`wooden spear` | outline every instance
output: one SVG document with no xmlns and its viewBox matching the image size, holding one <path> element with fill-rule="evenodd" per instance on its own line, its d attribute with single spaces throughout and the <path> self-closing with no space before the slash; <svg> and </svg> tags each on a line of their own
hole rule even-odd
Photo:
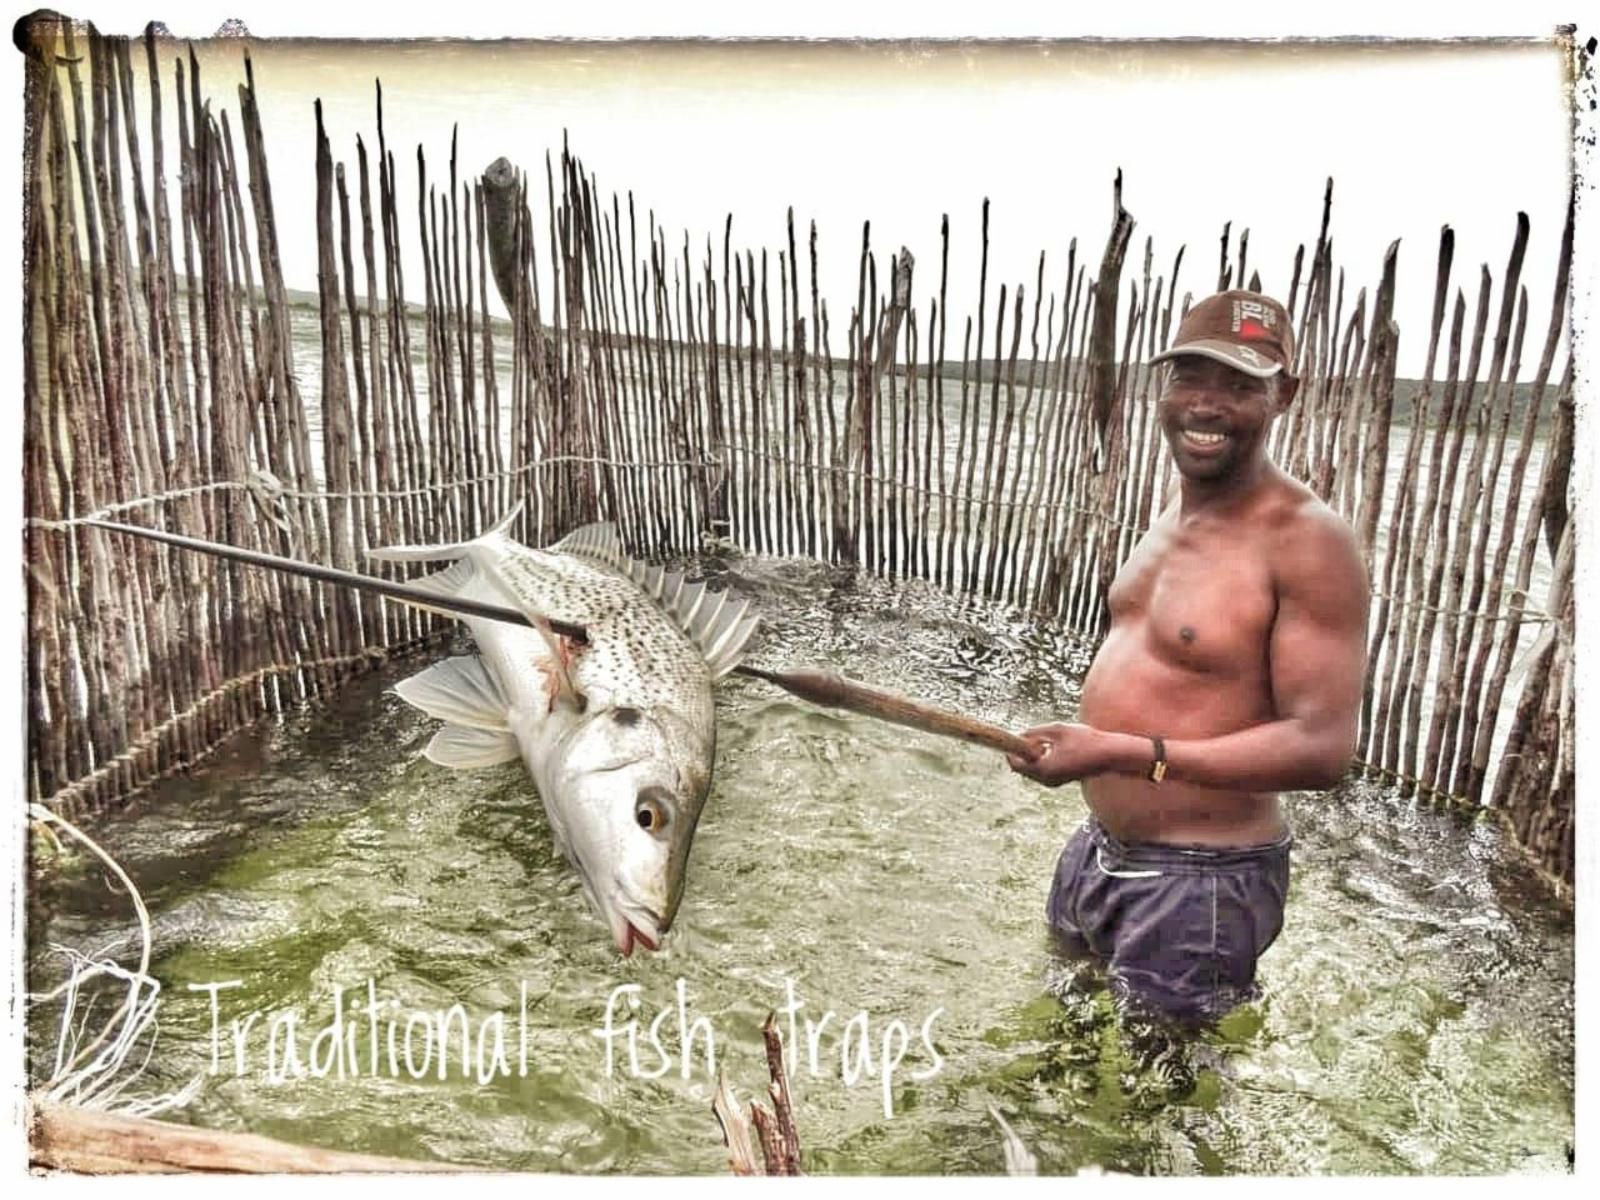
<svg viewBox="0 0 1600 1200">
<path fill-rule="evenodd" d="M 1035 750 L 1026 740 L 998 726 L 918 702 L 888 691 L 855 682 L 829 671 L 809 670 L 782 672 L 741 665 L 734 668 L 737 673 L 765 681 L 819 706 L 845 709 L 883 721 L 965 741 L 1026 759 L 1034 758 Z M 301 575 L 319 581 L 363 590 L 428 609 L 528 626 L 535 623 L 520 610 L 461 597 L 440 595 L 409 583 L 393 581 L 257 551 L 252 551 L 154 529 L 86 518 L 79 523 L 105 530 L 140 537 L 262 568 Z M 552 619 L 548 623 L 555 632 L 577 642 L 588 641 L 584 627 Z"/>
<path fill-rule="evenodd" d="M 826 707 L 841 708 L 884 721 L 947 737 L 955 738 L 1026 759 L 1034 758 L 1037 750 L 1022 738 L 1000 727 L 956 713 L 932 707 L 894 693 L 850 680 L 832 672 L 807 670 L 781 672 L 741 665 L 734 669 L 738 673 L 769 682 L 804 700 Z"/>
</svg>

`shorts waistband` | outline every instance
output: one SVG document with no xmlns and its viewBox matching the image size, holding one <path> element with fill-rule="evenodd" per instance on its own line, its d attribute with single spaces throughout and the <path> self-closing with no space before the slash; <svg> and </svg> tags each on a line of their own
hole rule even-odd
<svg viewBox="0 0 1600 1200">
<path fill-rule="evenodd" d="M 1190 846 L 1149 842 L 1122 842 L 1109 833 L 1091 816 L 1084 824 L 1094 844 L 1109 858 L 1123 864 L 1139 864 L 1166 869 L 1202 872 L 1263 864 L 1285 856 L 1292 846 L 1292 835 L 1286 831 L 1280 838 L 1268 843 L 1239 847 Z"/>
</svg>

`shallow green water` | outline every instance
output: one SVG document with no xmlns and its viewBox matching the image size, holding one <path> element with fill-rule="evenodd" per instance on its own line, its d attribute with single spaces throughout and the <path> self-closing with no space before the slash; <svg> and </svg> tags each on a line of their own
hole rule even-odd
<svg viewBox="0 0 1600 1200">
<path fill-rule="evenodd" d="M 715 1062 L 746 1096 L 766 1080 L 758 1025 L 795 988 L 800 1057 L 792 1076 L 806 1168 L 814 1172 L 1000 1172 L 1003 1149 L 987 1106 L 1000 1108 L 1049 1173 L 1091 1166 L 1136 1173 L 1489 1172 L 1565 1169 L 1573 1138 L 1571 919 L 1522 888 L 1497 835 L 1360 788 L 1290 801 L 1297 841 L 1287 930 L 1260 965 L 1266 994 L 1196 1046 L 1141 1039 L 1053 959 L 1041 914 L 1056 853 L 1084 813 L 1075 790 L 1046 791 L 1013 776 L 995 754 L 806 706 L 749 679 L 721 684 L 716 781 L 695 843 L 684 907 L 662 954 L 620 960 L 558 853 L 521 766 L 453 774 L 420 758 L 434 725 L 384 690 L 421 662 L 357 682 L 330 704 L 240 736 L 193 779 L 165 784 L 128 812 L 93 824 L 141 889 L 154 918 L 154 973 L 165 985 L 154 1055 L 135 1092 L 167 1090 L 211 1068 L 211 1008 L 188 984 L 243 981 L 220 995 L 221 1067 L 179 1119 L 338 1148 L 534 1171 L 723 1172 L 702 1034 L 682 1078 L 676 988 L 714 1031 Z M 740 560 L 728 577 L 759 597 L 767 628 L 755 661 L 772 666 L 824 665 L 1015 727 L 1071 711 L 1081 658 L 1034 623 L 963 606 L 929 588 L 859 580 L 810 563 Z M 356 1075 L 269 1079 L 267 1026 L 279 1013 L 297 1013 L 302 1066 L 340 986 L 366 1006 L 368 982 L 400 1016 L 461 1006 L 475 1036 L 503 1013 L 508 1077 L 462 1079 L 456 1026 L 447 1080 L 389 1071 L 383 1008 L 373 1072 L 368 1020 L 353 1017 Z M 50 942 L 90 951 L 133 929 L 126 899 L 108 892 L 98 871 L 70 867 L 37 884 L 31 927 L 34 989 L 61 977 Z M 639 987 L 639 1070 L 657 1069 L 647 1026 L 659 1010 L 672 1069 L 659 1079 L 635 1078 L 622 1035 L 608 1076 L 603 1028 L 609 998 L 621 984 Z M 227 1023 L 259 1010 L 238 1075 Z M 826 1012 L 813 1073 L 804 1022 Z M 54 1044 L 49 1010 L 32 1029 L 36 1052 Z M 904 1044 L 886 1096 L 880 1064 Z"/>
</svg>

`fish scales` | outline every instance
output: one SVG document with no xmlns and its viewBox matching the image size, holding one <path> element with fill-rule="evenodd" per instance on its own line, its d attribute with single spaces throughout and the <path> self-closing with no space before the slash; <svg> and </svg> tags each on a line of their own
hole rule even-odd
<svg viewBox="0 0 1600 1200">
<path fill-rule="evenodd" d="M 631 579 L 565 554 L 536 550 L 506 542 L 495 550 L 494 574 L 503 581 L 510 601 L 525 612 L 555 615 L 587 628 L 588 644 L 579 650 L 574 673 L 587 695 L 591 688 L 639 705 L 658 703 L 678 706 L 696 730 L 710 735 L 713 722 L 709 672 L 702 654 L 680 627 Z"/>
<path fill-rule="evenodd" d="M 625 956 L 638 944 L 655 950 L 675 919 L 683 893 L 689 850 L 709 787 L 715 747 L 712 683 L 734 667 L 758 624 L 747 605 L 626 557 L 610 525 L 585 526 L 548 549 L 523 547 L 505 535 L 515 512 L 473 542 L 437 547 L 393 547 L 372 554 L 398 561 L 452 560 L 454 566 L 415 582 L 424 591 L 514 605 L 534 622 L 533 628 L 480 618 L 464 618 L 480 653 L 435 664 L 395 687 L 403 699 L 446 722 L 425 753 L 444 767 L 474 768 L 522 758 L 533 780 L 558 845 L 578 872 L 585 894 Z M 553 635 L 549 619 L 583 625 L 588 641 L 576 646 Z"/>
</svg>

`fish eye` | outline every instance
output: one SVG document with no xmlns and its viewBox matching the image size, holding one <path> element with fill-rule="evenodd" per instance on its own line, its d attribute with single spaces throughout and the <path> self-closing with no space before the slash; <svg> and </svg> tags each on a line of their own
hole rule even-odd
<svg viewBox="0 0 1600 1200">
<path fill-rule="evenodd" d="M 664 792 L 658 788 L 650 788 L 640 793 L 635 806 L 635 819 L 641 829 L 654 834 L 662 832 L 669 822 L 669 809 Z"/>
<path fill-rule="evenodd" d="M 623 706 L 617 708 L 612 712 L 612 717 L 615 723 L 624 727 L 630 727 L 638 723 L 640 714 L 636 708 Z"/>
</svg>

